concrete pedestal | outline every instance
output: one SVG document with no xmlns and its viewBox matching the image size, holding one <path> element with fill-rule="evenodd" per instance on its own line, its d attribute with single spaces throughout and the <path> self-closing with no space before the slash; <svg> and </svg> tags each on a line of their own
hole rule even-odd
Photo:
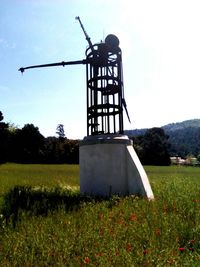
<svg viewBox="0 0 200 267">
<path fill-rule="evenodd" d="M 131 139 L 130 141 L 126 135 L 103 135 L 101 136 L 91 136 L 85 137 L 83 141 L 80 142 L 80 188 L 81 194 L 86 194 L 98 196 L 109 196 L 113 194 L 122 195 L 140 195 L 152 199 L 154 198 L 148 178 L 142 165 L 141 164 L 139 159 L 133 148 Z"/>
</svg>

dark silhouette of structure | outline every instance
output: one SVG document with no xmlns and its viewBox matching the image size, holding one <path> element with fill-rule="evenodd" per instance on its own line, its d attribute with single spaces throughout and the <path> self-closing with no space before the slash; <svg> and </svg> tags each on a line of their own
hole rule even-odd
<svg viewBox="0 0 200 267">
<path fill-rule="evenodd" d="M 119 45 L 119 40 L 116 36 L 111 34 L 106 37 L 104 42 L 93 45 L 79 17 L 76 17 L 84 33 L 89 46 L 86 50 L 86 59 L 82 60 L 47 64 L 30 66 L 24 68 L 20 68 L 19 71 L 23 72 L 28 69 L 46 67 L 71 65 L 82 64 L 86 64 L 87 94 L 87 135 L 112 134 L 123 134 L 124 130 L 123 125 L 123 107 L 130 121 L 124 96 L 123 73 L 122 68 L 122 54 Z"/>
<path fill-rule="evenodd" d="M 111 34 L 106 37 L 104 41 L 93 45 L 90 38 L 85 30 L 79 17 L 76 17 L 84 33 L 89 46 L 86 50 L 86 57 L 84 60 L 64 62 L 32 66 L 18 69 L 23 73 L 27 69 L 43 67 L 62 66 L 80 64 L 86 64 L 87 94 L 87 136 L 79 144 L 80 174 L 80 190 L 81 194 L 88 194 L 94 196 L 109 196 L 112 194 L 122 195 L 135 194 L 145 196 L 149 198 L 153 198 L 153 194 L 146 174 L 133 148 L 132 143 L 124 133 L 123 122 L 123 110 L 124 108 L 130 122 L 124 97 L 124 90 L 122 64 L 122 53 L 119 44 L 119 40 L 116 36 Z"/>
</svg>

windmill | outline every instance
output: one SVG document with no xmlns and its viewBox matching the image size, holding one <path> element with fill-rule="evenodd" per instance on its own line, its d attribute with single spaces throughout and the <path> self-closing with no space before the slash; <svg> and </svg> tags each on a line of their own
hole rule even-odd
<svg viewBox="0 0 200 267">
<path fill-rule="evenodd" d="M 114 34 L 109 34 L 103 42 L 92 44 L 91 40 L 86 31 L 79 17 L 75 17 L 79 22 L 88 43 L 88 46 L 85 53 L 86 58 L 82 60 L 54 63 L 24 67 L 19 69 L 22 73 L 27 69 L 48 67 L 72 65 L 82 64 L 86 65 L 87 117 L 87 135 L 80 143 L 79 155 L 80 167 L 80 190 L 82 194 L 106 196 L 114 194 L 122 195 L 135 194 L 139 194 L 151 199 L 154 197 L 148 178 L 142 165 L 133 148 L 132 141 L 124 134 L 123 117 L 123 111 L 124 109 L 130 122 L 130 118 L 127 109 L 124 94 L 124 88 L 122 64 L 122 52 L 119 46 L 119 40 Z"/>
<path fill-rule="evenodd" d="M 123 134 L 124 130 L 123 125 L 123 109 L 125 109 L 129 122 L 130 122 L 129 114 L 128 113 L 124 96 L 124 89 L 122 65 L 122 55 L 121 50 L 119 47 L 119 40 L 114 34 L 109 34 L 105 39 L 105 41 L 93 45 L 79 17 L 76 17 L 84 33 L 89 46 L 86 50 L 86 59 L 74 61 L 65 61 L 54 63 L 22 67 L 18 70 L 24 73 L 25 70 L 36 68 L 40 68 L 71 65 L 84 64 L 86 65 L 87 94 L 87 135 L 112 134 L 118 133 Z"/>
</svg>

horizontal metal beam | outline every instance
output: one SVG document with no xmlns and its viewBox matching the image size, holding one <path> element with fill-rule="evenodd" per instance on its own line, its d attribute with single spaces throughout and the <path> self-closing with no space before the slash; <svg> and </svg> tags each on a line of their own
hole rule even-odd
<svg viewBox="0 0 200 267">
<path fill-rule="evenodd" d="M 70 61 L 66 62 L 64 61 L 56 63 L 45 64 L 39 65 L 35 65 L 26 67 L 22 67 L 17 71 L 21 71 L 22 74 L 25 70 L 29 69 L 38 68 L 48 67 L 61 66 L 65 67 L 63 66 L 70 65 L 85 64 L 86 64 L 87 61 L 85 60 L 80 60 L 76 61 Z"/>
</svg>

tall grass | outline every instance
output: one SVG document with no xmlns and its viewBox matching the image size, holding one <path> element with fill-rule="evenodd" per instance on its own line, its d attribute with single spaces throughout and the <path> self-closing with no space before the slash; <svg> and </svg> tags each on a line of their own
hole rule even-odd
<svg viewBox="0 0 200 267">
<path fill-rule="evenodd" d="M 155 195 L 155 201 L 149 201 L 145 199 L 132 196 L 121 198 L 114 196 L 109 199 L 94 199 L 80 196 L 78 190 L 73 191 L 59 185 L 52 174 L 47 184 L 41 182 L 41 178 L 34 178 L 39 182 L 32 184 L 31 171 L 37 172 L 37 165 L 31 166 L 21 166 L 16 167 L 22 169 L 22 177 L 24 172 L 22 168 L 29 169 L 29 178 L 25 183 L 19 179 L 18 188 L 16 181 L 5 188 L 2 206 L 2 213 L 0 221 L 0 266 L 136 266 L 200 266 L 200 169 L 196 168 L 173 167 L 145 167 Z M 78 166 L 70 166 L 74 168 L 74 180 L 69 182 L 70 186 L 77 186 L 78 176 Z M 62 182 L 66 187 L 68 176 L 67 171 L 68 166 L 62 166 L 66 170 Z M 0 174 L 2 184 L 4 183 L 1 168 L 8 169 L 13 165 L 1 165 Z"/>
<path fill-rule="evenodd" d="M 1 202 L 1 198 L 5 192 L 17 185 L 21 185 L 36 187 L 40 187 L 52 188 L 60 186 L 61 187 L 70 186 L 79 188 L 79 165 L 65 165 L 67 164 L 59 165 L 45 165 L 33 164 L 35 165 L 28 164 L 22 165 L 24 164 L 13 164 L 9 163 L 7 164 L 0 165 L 0 204 Z"/>
</svg>

